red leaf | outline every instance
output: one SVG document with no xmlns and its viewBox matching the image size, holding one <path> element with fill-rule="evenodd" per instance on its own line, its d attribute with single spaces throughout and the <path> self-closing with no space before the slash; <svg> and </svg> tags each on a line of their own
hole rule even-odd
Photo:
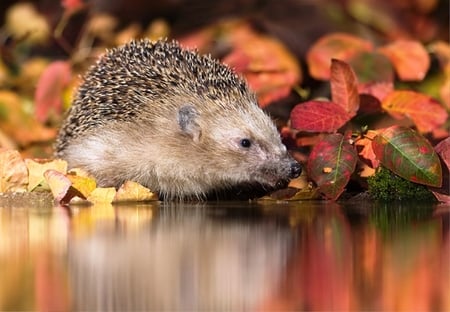
<svg viewBox="0 0 450 312">
<path fill-rule="evenodd" d="M 353 117 L 347 113 L 342 107 L 332 102 L 318 101 L 309 101 L 307 102 L 296 105 L 291 112 L 291 126 L 295 129 L 302 131 L 313 132 L 333 132 L 340 128 Z"/>
<path fill-rule="evenodd" d="M 341 195 L 351 176 L 355 169 L 357 160 L 357 154 L 355 148 L 346 140 L 342 134 L 337 133 L 326 136 L 322 141 L 315 145 L 310 154 L 308 161 L 307 168 L 309 177 L 315 181 L 319 188 L 320 192 L 330 199 L 335 200 Z"/>
<path fill-rule="evenodd" d="M 416 81 L 423 80 L 430 66 L 430 58 L 427 51 L 421 43 L 417 41 L 407 40 L 399 40 L 387 45 L 379 48 L 379 52 L 383 54 L 390 59 L 398 75 L 401 80 Z"/>
<path fill-rule="evenodd" d="M 450 137 L 443 140 L 435 146 L 435 150 L 440 157 L 441 161 L 441 165 L 443 169 L 443 177 L 442 181 L 443 181 L 441 188 L 430 188 L 430 189 L 438 200 L 442 202 L 450 203 L 450 176 L 449 172 L 450 168 Z"/>
<path fill-rule="evenodd" d="M 375 154 L 383 166 L 389 169 L 398 175 L 410 181 L 431 186 L 440 187 L 442 182 L 442 170 L 439 158 L 430 143 L 420 134 L 409 128 L 398 126 L 393 126 L 380 131 L 371 144 Z"/>
<path fill-rule="evenodd" d="M 70 82 L 72 74 L 70 64 L 64 61 L 55 61 L 49 65 L 41 75 L 37 84 L 35 95 L 35 114 L 37 119 L 41 122 L 43 122 L 47 120 L 52 109 L 58 114 L 60 114 L 62 110 L 62 94 L 65 87 L 67 87 Z"/>
<path fill-rule="evenodd" d="M 355 54 L 366 51 L 373 51 L 373 46 L 371 42 L 345 33 L 334 33 L 325 36 L 316 41 L 307 54 L 307 62 L 311 76 L 317 79 L 326 80 L 330 78 L 330 71 L 331 59 L 335 58 L 345 61 L 350 60 Z"/>
<path fill-rule="evenodd" d="M 358 92 L 361 94 L 367 94 L 373 96 L 379 100 L 380 101 L 381 101 L 389 94 L 394 90 L 394 86 L 392 82 L 368 82 L 370 83 L 359 84 L 358 87 Z"/>
<path fill-rule="evenodd" d="M 436 101 L 430 97 L 424 94 L 412 91 L 404 90 L 397 91 L 394 91 L 387 96 L 385 98 L 382 102 L 382 106 L 392 117 L 399 119 L 403 117 L 408 117 L 414 122 L 419 132 L 424 133 L 432 131 L 445 123 L 448 117 L 446 110 Z"/>
<path fill-rule="evenodd" d="M 61 4 L 69 14 L 76 12 L 84 7 L 85 4 L 84 4 L 83 0 L 62 0 L 61 3 Z"/>
<path fill-rule="evenodd" d="M 359 97 L 357 85 L 357 79 L 355 74 L 351 67 L 345 62 L 336 59 L 332 59 L 331 70 L 331 76 L 330 80 L 332 101 L 337 104 L 344 108 L 349 115 L 353 117 L 356 113 L 359 107 Z"/>
</svg>

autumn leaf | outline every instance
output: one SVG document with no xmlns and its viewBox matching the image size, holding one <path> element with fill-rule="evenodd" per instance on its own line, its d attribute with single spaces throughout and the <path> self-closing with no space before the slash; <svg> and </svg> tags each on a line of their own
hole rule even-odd
<svg viewBox="0 0 450 312">
<path fill-rule="evenodd" d="M 392 83 L 394 80 L 394 70 L 391 61 L 387 57 L 380 53 L 374 52 L 363 52 L 355 55 L 347 62 L 351 67 L 355 73 L 358 79 L 359 83 L 378 83 L 376 82 Z"/>
<path fill-rule="evenodd" d="M 256 93 L 259 105 L 263 107 L 288 95 L 293 87 L 301 83 L 302 77 L 301 68 L 297 59 L 280 41 L 273 37 L 261 33 L 255 30 L 251 23 L 240 20 L 229 20 L 216 23 L 179 39 L 180 43 L 185 47 L 190 48 L 194 47 L 204 53 L 224 55 L 222 62 L 229 65 L 235 71 L 245 77 L 251 89 Z"/>
<path fill-rule="evenodd" d="M 228 28 L 228 34 L 232 50 L 222 61 L 229 65 L 237 72 L 243 74 L 248 82 L 251 89 L 255 91 L 258 98 L 259 105 L 263 107 L 277 100 L 287 96 L 290 92 L 293 86 L 299 84 L 302 77 L 299 64 L 295 57 L 287 50 L 282 43 L 273 38 L 256 33 L 248 24 L 240 23 L 236 23 Z"/>
<path fill-rule="evenodd" d="M 158 196 L 150 190 L 143 186 L 138 183 L 131 181 L 127 181 L 118 189 L 113 202 L 138 201 L 143 201 L 158 200 Z"/>
<path fill-rule="evenodd" d="M 56 61 L 48 65 L 48 66 L 42 74 L 36 86 L 35 99 L 35 115 L 38 120 L 42 122 L 47 121 L 52 110 L 59 115 L 61 114 L 63 102 L 62 101 L 62 95 L 64 90 L 70 83 L 72 74 L 71 71 L 71 67 L 69 63 L 65 61 Z"/>
<path fill-rule="evenodd" d="M 116 190 L 114 187 L 104 188 L 100 188 L 102 187 L 94 189 L 87 198 L 88 201 L 94 204 L 108 204 L 112 203 L 116 195 Z"/>
<path fill-rule="evenodd" d="M 25 164 L 28 169 L 29 174 L 29 178 L 28 191 L 32 191 L 43 182 L 45 181 L 44 173 L 50 169 L 57 171 L 63 174 L 67 173 L 67 162 L 63 160 L 59 159 L 51 160 L 52 161 L 42 159 L 38 160 L 29 159 L 25 159 Z"/>
<path fill-rule="evenodd" d="M 342 107 L 332 102 L 320 101 L 309 101 L 307 102 L 296 105 L 291 112 L 291 126 L 299 131 L 316 132 L 333 132 L 340 128 L 353 117 L 347 113 Z"/>
<path fill-rule="evenodd" d="M 400 79 L 407 81 L 420 81 L 424 79 L 430 66 L 430 58 L 424 46 L 420 42 L 411 40 L 399 40 L 379 48 L 378 51 L 390 59 Z"/>
<path fill-rule="evenodd" d="M 369 131 L 364 137 L 360 139 L 355 142 L 355 147 L 356 145 L 358 152 L 359 150 L 358 154 L 369 163 L 371 168 L 376 168 L 378 167 L 380 162 L 378 158 L 376 156 L 373 150 L 372 146 L 372 142 L 375 137 L 378 133 L 377 131 Z"/>
<path fill-rule="evenodd" d="M 394 84 L 391 82 L 370 82 L 368 83 L 360 83 L 358 86 L 358 93 L 361 95 L 366 95 L 364 94 L 370 95 L 374 97 L 379 100 L 381 105 L 381 101 L 394 90 Z"/>
<path fill-rule="evenodd" d="M 383 166 L 389 169 L 398 175 L 410 181 L 431 186 L 440 187 L 442 182 L 442 170 L 439 158 L 430 143 L 420 134 L 409 128 L 398 126 L 393 126 L 380 131 L 371 144 L 375 154 Z"/>
<path fill-rule="evenodd" d="M 44 176 L 46 181 L 49 186 L 53 196 L 56 203 L 66 204 L 69 203 L 72 198 L 76 196 L 84 197 L 72 187 L 72 181 L 64 174 L 56 170 L 50 169 L 44 172 Z"/>
<path fill-rule="evenodd" d="M 11 192 L 22 192 L 26 191 L 26 187 L 28 183 L 28 171 L 26 166 L 22 158 L 17 150 L 13 150 L 0 148 L 0 193 Z"/>
<path fill-rule="evenodd" d="M 336 59 L 332 59 L 331 68 L 331 76 L 330 80 L 331 90 L 331 94 L 332 102 L 337 104 L 344 108 L 344 109 L 351 117 L 355 116 L 358 110 L 359 106 L 358 82 L 355 74 L 351 67 L 345 62 Z"/>
<path fill-rule="evenodd" d="M 450 137 L 447 138 L 438 143 L 435 147 L 435 151 L 440 157 L 441 161 L 441 165 L 443 169 L 443 177 L 442 181 L 443 181 L 441 188 L 430 188 L 430 189 L 438 200 L 442 202 L 450 203 L 450 173 L 449 175 L 450 167 Z"/>
<path fill-rule="evenodd" d="M 349 61 L 352 57 L 358 53 L 372 51 L 373 49 L 373 44 L 369 41 L 344 33 L 333 33 L 322 37 L 317 41 L 313 45 L 308 52 L 306 58 L 310 74 L 314 78 L 322 80 L 328 80 L 330 77 L 330 67 L 332 58 L 344 61 Z"/>
<path fill-rule="evenodd" d="M 26 109 L 26 100 L 20 97 L 14 92 L 4 90 L 0 92 L 0 111 L 2 119 L 0 125 L 0 129 L 4 131 L 7 135 L 20 145 L 25 146 L 32 142 L 40 142 L 54 139 L 56 133 L 55 129 L 48 128 L 44 126 L 31 114 Z"/>
<path fill-rule="evenodd" d="M 71 181 L 72 185 L 73 188 L 83 195 L 83 198 L 87 198 L 96 187 L 96 182 L 93 178 L 76 174 L 77 173 L 70 172 L 65 176 Z"/>
<path fill-rule="evenodd" d="M 448 117 L 446 110 L 436 101 L 427 95 L 413 91 L 405 90 L 397 90 L 399 91 L 394 91 L 387 95 L 382 102 L 382 108 L 395 118 L 401 118 L 404 116 L 410 118 L 416 126 L 419 132 L 424 133 L 432 131 L 445 123 Z"/>
<path fill-rule="evenodd" d="M 341 195 L 351 176 L 355 169 L 357 158 L 357 154 L 355 149 L 342 134 L 337 133 L 326 136 L 322 141 L 315 145 L 310 154 L 307 165 L 307 169 L 309 176 L 318 186 L 320 192 L 330 199 L 335 200 Z"/>
<path fill-rule="evenodd" d="M 62 0 L 61 3 L 66 12 L 66 14 L 72 14 L 78 11 L 84 7 L 85 5 L 84 1 L 82 0 Z"/>
</svg>

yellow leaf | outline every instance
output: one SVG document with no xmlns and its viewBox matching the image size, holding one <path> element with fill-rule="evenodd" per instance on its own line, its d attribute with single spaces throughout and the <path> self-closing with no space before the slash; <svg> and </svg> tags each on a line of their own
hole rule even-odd
<svg viewBox="0 0 450 312">
<path fill-rule="evenodd" d="M 34 189 L 43 182 L 45 181 L 44 174 L 47 170 L 52 169 L 61 173 L 64 174 L 67 172 L 67 162 L 60 159 L 56 159 L 51 161 L 45 160 L 39 160 L 25 159 L 25 164 L 28 169 L 29 174 L 29 178 L 28 191 L 32 191 Z"/>
<path fill-rule="evenodd" d="M 147 188 L 143 186 L 138 183 L 130 181 L 126 181 L 118 190 L 115 197 L 114 202 L 135 201 L 141 201 L 158 200 L 158 196 Z"/>
<path fill-rule="evenodd" d="M 72 187 L 84 196 L 84 198 L 87 198 L 96 187 L 96 182 L 93 178 L 82 176 L 77 175 L 73 173 L 70 173 L 66 175 L 69 180 L 71 181 L 72 185 Z"/>
<path fill-rule="evenodd" d="M 105 203 L 109 204 L 113 201 L 116 195 L 116 190 L 113 186 L 109 188 L 97 188 L 93 190 L 87 198 L 88 201 L 94 204 Z"/>
<path fill-rule="evenodd" d="M 0 149 L 0 193 L 9 192 L 21 192 L 26 191 L 26 186 L 28 182 L 28 172 L 27 168 L 18 151 L 5 149 Z"/>
</svg>

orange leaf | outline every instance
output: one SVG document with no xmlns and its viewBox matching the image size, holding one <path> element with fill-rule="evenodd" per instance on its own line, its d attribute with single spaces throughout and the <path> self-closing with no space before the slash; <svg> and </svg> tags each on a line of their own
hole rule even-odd
<svg viewBox="0 0 450 312">
<path fill-rule="evenodd" d="M 361 139 L 360 139 L 355 142 L 355 146 L 356 146 L 358 150 L 358 154 L 363 158 L 369 163 L 371 168 L 376 168 L 378 167 L 380 162 L 377 158 L 373 150 L 372 145 L 372 139 L 370 139 L 366 137 L 365 137 Z"/>
<path fill-rule="evenodd" d="M 47 120 L 52 109 L 58 114 L 60 114 L 62 110 L 62 97 L 64 88 L 68 86 L 72 76 L 70 64 L 64 61 L 55 61 L 46 68 L 40 77 L 36 87 L 35 98 L 35 114 L 37 119 L 42 122 Z"/>
<path fill-rule="evenodd" d="M 345 62 L 337 59 L 332 59 L 331 70 L 331 76 L 330 80 L 332 101 L 337 104 L 344 108 L 347 113 L 351 116 L 355 116 L 359 106 L 358 82 L 355 74 L 351 67 Z"/>
<path fill-rule="evenodd" d="M 328 80 L 330 77 L 330 71 L 331 59 L 339 59 L 345 61 L 349 61 L 352 57 L 358 53 L 371 51 L 373 50 L 373 46 L 371 42 L 345 33 L 334 33 L 322 37 L 317 41 L 313 45 L 307 54 L 307 62 L 311 76 L 317 79 L 324 80 Z"/>
<path fill-rule="evenodd" d="M 239 73 L 243 74 L 247 80 L 251 88 L 255 91 L 259 101 L 259 104 L 263 107 L 274 101 L 282 98 L 288 95 L 292 87 L 300 82 L 301 78 L 301 74 L 300 67 L 295 57 L 285 48 L 283 44 L 273 38 L 259 34 L 253 30 L 247 24 L 237 23 L 229 31 L 230 39 L 233 50 L 222 61 L 229 65 Z"/>
<path fill-rule="evenodd" d="M 21 192 L 26 191 L 26 186 L 28 182 L 28 172 L 27 168 L 18 151 L 0 148 L 0 193 L 11 192 Z"/>
<path fill-rule="evenodd" d="M 430 58 L 424 46 L 419 41 L 405 40 L 400 40 L 379 48 L 379 52 L 383 54 L 390 59 L 398 75 L 401 80 L 416 81 L 423 80 L 430 66 Z"/>
<path fill-rule="evenodd" d="M 54 138 L 56 133 L 55 129 L 44 127 L 41 122 L 37 121 L 36 118 L 25 109 L 26 101 L 18 96 L 17 94 L 10 91 L 2 90 L 4 91 L 0 91 L 0 109 L 4 114 L 0 123 L 0 129 L 2 130 L 17 143 L 20 145 L 26 145 L 32 142 L 48 141 Z"/>
<path fill-rule="evenodd" d="M 415 124 L 419 132 L 425 133 L 433 130 L 442 125 L 446 122 L 448 115 L 445 109 L 436 101 L 427 95 L 412 91 L 404 90 L 400 90 L 398 91 L 394 91 L 387 96 L 382 102 L 382 106 L 392 117 L 399 119 L 404 116 L 410 118 Z"/>
</svg>

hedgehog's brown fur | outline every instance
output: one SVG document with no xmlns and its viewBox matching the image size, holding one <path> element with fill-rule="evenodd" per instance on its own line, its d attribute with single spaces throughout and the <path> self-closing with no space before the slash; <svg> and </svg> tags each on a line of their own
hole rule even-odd
<svg viewBox="0 0 450 312">
<path fill-rule="evenodd" d="M 168 198 L 200 197 L 212 191 L 244 183 L 274 187 L 280 182 L 299 175 L 300 166 L 288 155 L 270 118 L 257 106 L 255 96 L 248 88 L 247 84 L 226 66 L 210 58 L 182 48 L 175 42 L 138 40 L 107 52 L 86 74 L 67 117 L 61 128 L 56 144 L 56 156 L 66 159 L 71 167 L 82 167 L 95 176 L 100 184 L 118 186 L 126 180 L 135 180 Z M 251 146 L 246 148 L 243 139 L 249 139 Z"/>
</svg>

